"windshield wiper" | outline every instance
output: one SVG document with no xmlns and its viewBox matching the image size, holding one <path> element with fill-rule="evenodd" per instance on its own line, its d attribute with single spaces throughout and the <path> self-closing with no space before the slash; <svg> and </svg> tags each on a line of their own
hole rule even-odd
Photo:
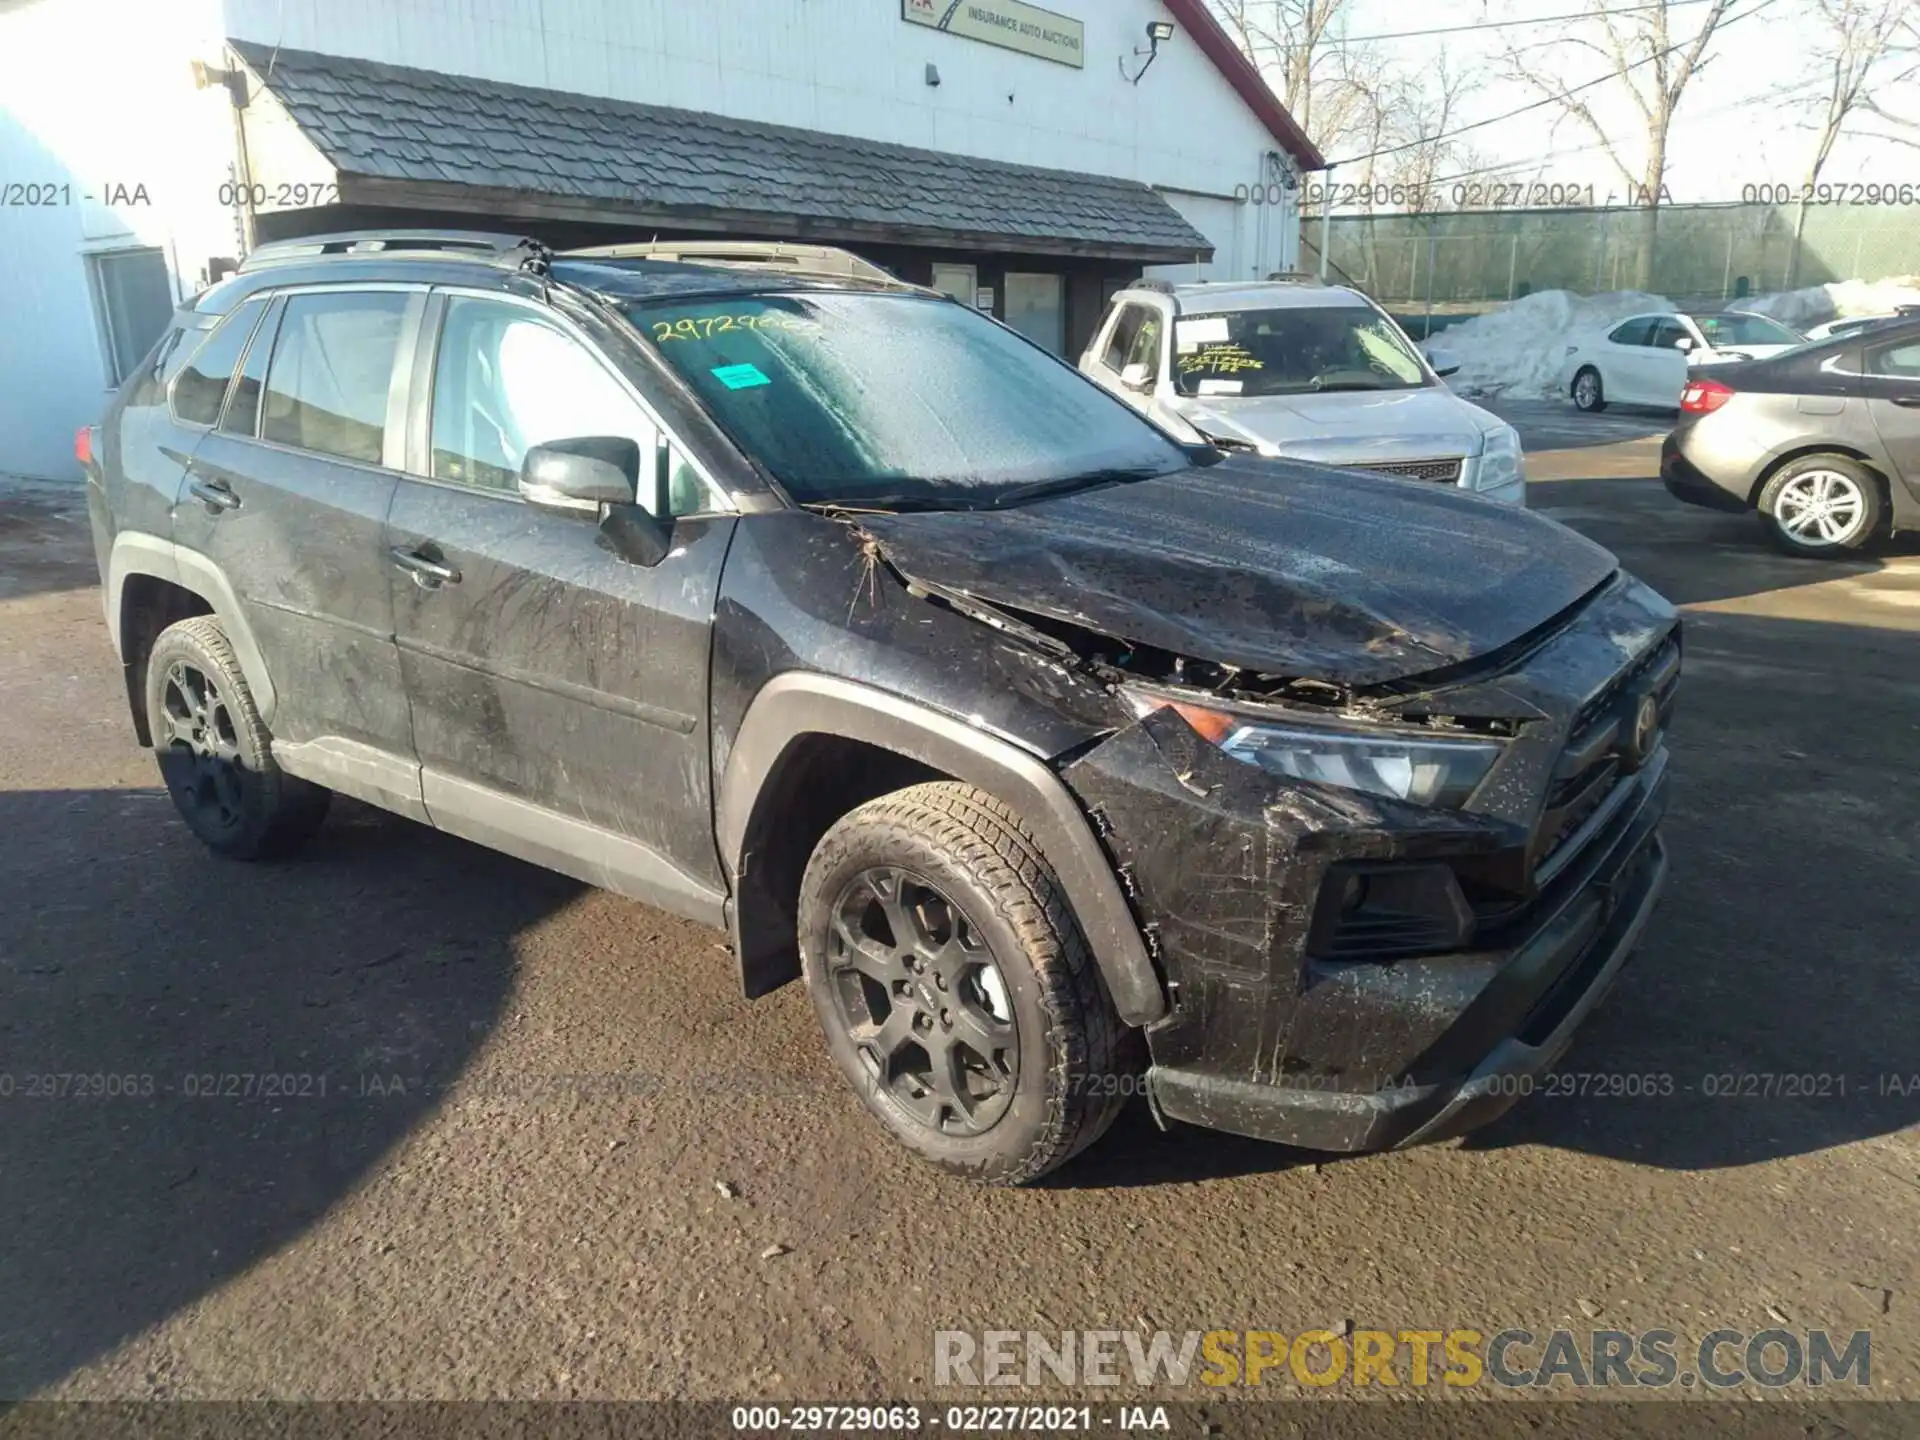
<svg viewBox="0 0 1920 1440">
<path fill-rule="evenodd" d="M 1109 485 L 1158 478 L 1165 472 L 1149 467 L 1129 467 L 1094 471 L 1076 476 L 1026 483 L 997 491 L 981 505 L 973 508 L 1002 509 L 1057 495 L 1076 493 Z"/>
</svg>

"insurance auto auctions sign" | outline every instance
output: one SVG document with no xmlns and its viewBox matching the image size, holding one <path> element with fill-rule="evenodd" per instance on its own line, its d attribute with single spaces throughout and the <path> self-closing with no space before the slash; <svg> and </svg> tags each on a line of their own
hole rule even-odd
<svg viewBox="0 0 1920 1440">
<path fill-rule="evenodd" d="M 902 16 L 905 21 L 1075 67 L 1084 68 L 1084 27 L 1081 21 L 1014 0 L 902 0 Z"/>
</svg>

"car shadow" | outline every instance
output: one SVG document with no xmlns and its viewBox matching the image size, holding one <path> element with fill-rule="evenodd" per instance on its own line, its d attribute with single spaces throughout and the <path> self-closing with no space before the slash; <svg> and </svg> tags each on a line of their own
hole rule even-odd
<svg viewBox="0 0 1920 1440">
<path fill-rule="evenodd" d="M 577 883 L 345 801 L 298 861 L 247 867 L 213 858 L 188 836 L 163 790 L 0 791 L 0 833 L 27 838 L 0 879 L 0 1215 L 0 1399 L 24 1397 L 193 1302 L 310 1229 L 419 1123 L 494 1028 L 514 984 L 514 937 L 580 892 Z"/>
</svg>

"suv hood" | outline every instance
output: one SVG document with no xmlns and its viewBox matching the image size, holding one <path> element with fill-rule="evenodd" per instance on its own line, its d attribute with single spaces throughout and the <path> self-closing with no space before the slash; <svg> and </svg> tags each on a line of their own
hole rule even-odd
<svg viewBox="0 0 1920 1440">
<path fill-rule="evenodd" d="M 1446 487 L 1427 488 L 1283 460 L 1236 458 L 1154 480 L 1117 484 L 998 511 L 948 511 L 859 517 L 890 563 L 910 580 L 1138 645 L 1271 675 L 1361 686 L 1395 680 L 1478 658 L 1535 630 L 1600 586 L 1618 569 L 1613 555 L 1553 521 Z"/>
<path fill-rule="evenodd" d="M 1477 456 L 1483 450 L 1483 433 L 1500 422 L 1441 386 L 1416 390 L 1238 397 L 1228 396 L 1183 397 L 1173 403 L 1175 410 L 1205 435 L 1259 445 L 1293 457 L 1338 465 Z"/>
</svg>

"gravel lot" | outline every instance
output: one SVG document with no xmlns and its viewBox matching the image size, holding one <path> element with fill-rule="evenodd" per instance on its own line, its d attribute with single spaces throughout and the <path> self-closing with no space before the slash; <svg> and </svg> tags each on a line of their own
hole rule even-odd
<svg viewBox="0 0 1920 1440">
<path fill-rule="evenodd" d="M 1668 1097 L 1537 1096 L 1484 1135 L 1437 1149 L 1336 1161 L 1188 1129 L 1163 1135 L 1136 1109 L 1096 1152 L 1043 1189 L 978 1194 L 891 1149 L 832 1072 L 799 988 L 743 1003 L 716 934 L 367 809 L 342 803 L 309 855 L 278 867 L 242 868 L 208 858 L 177 821 L 127 723 L 77 492 L 16 486 L 0 494 L 0 1077 L 0 1391 L 1 1397 L 657 1397 L 868 1400 L 929 1393 L 933 1331 L 943 1328 L 1497 1328 L 1872 1329 L 1874 1393 L 1920 1400 L 1920 1097 L 1880 1078 L 1918 1075 L 1915 881 L 1920 807 L 1920 545 L 1902 541 L 1846 566 L 1787 561 L 1766 550 L 1750 523 L 1675 506 L 1652 478 L 1660 420 L 1508 406 L 1532 450 L 1535 506 L 1608 544 L 1690 613 L 1688 675 L 1675 739 L 1674 880 L 1642 952 L 1561 1068 L 1569 1074 L 1672 1076 Z M 1710 1076 L 1825 1076 L 1819 1096 L 1724 1098 Z M 288 1076 L 273 1095 L 202 1095 L 224 1076 Z M 30 1077 L 52 1074 L 134 1094 L 26 1094 Z"/>
</svg>

